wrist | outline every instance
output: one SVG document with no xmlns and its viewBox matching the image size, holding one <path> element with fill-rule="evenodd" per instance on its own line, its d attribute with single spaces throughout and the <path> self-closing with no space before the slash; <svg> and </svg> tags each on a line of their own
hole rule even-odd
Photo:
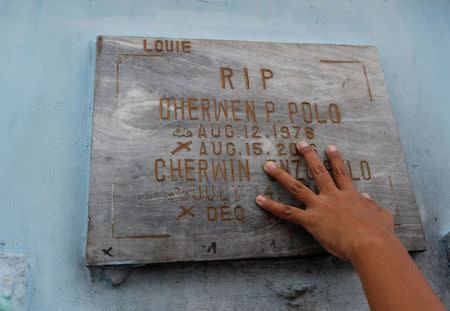
<svg viewBox="0 0 450 311">
<path fill-rule="evenodd" d="M 394 233 L 382 232 L 376 235 L 372 235 L 364 239 L 359 239 L 353 244 L 349 260 L 356 269 L 362 264 L 370 261 L 370 259 L 374 259 L 378 258 L 383 255 L 392 250 L 396 250 L 404 248 L 400 240 L 396 237 Z"/>
</svg>

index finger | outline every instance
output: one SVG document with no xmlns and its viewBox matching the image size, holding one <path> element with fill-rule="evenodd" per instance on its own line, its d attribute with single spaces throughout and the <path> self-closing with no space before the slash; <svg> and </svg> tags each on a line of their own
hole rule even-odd
<svg viewBox="0 0 450 311">
<path fill-rule="evenodd" d="M 312 174 L 313 178 L 321 192 L 325 193 L 329 193 L 338 190 L 333 180 L 322 162 L 317 155 L 317 153 L 313 150 L 309 144 L 301 140 L 297 145 L 298 150 L 305 160 L 308 167 Z"/>
<path fill-rule="evenodd" d="M 314 202 L 320 198 L 311 190 L 278 166 L 277 166 L 275 162 L 269 161 L 265 165 L 265 169 L 267 173 L 283 185 L 283 187 L 287 189 L 295 199 L 302 202 L 307 205 L 314 203 Z"/>
</svg>

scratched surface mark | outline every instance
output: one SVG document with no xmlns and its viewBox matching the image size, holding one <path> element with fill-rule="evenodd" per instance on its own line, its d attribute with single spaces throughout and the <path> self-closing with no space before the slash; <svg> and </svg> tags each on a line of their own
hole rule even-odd
<svg viewBox="0 0 450 311">
<path fill-rule="evenodd" d="M 303 160 L 295 151 L 295 143 L 302 139 L 310 142 L 329 168 L 324 152 L 327 145 L 333 142 L 342 152 L 345 163 L 358 190 L 370 193 L 372 198 L 394 214 L 396 233 L 409 250 L 423 250 L 426 245 L 376 47 L 362 46 L 154 38 L 116 37 L 98 37 L 97 50 L 90 187 L 89 221 L 86 254 L 86 265 L 138 264 L 160 262 L 272 257 L 322 253 L 322 249 L 302 228 L 277 219 L 263 211 L 255 204 L 255 196 L 262 194 L 285 203 L 300 205 L 292 201 L 287 192 L 262 171 L 266 160 L 274 160 L 292 175 L 317 191 Z"/>
</svg>

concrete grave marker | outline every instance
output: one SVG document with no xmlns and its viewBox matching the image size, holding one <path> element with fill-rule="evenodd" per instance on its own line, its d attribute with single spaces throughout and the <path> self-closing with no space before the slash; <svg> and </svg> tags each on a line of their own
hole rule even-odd
<svg viewBox="0 0 450 311">
<path fill-rule="evenodd" d="M 301 227 L 279 220 L 260 209 L 254 201 L 258 193 L 295 205 L 286 191 L 264 173 L 263 166 L 266 160 L 274 160 L 292 175 L 314 188 L 313 182 L 303 160 L 296 152 L 295 143 L 302 139 L 308 141 L 325 161 L 325 147 L 332 143 L 340 149 L 356 186 L 360 192 L 368 192 L 376 202 L 389 209 L 395 215 L 396 233 L 409 250 L 424 250 L 425 241 L 378 54 L 375 47 L 339 45 L 125 37 L 98 37 L 96 62 L 88 237 L 86 251 L 86 265 L 138 264 L 160 262 L 272 257 L 321 253 L 322 249 Z"/>
</svg>

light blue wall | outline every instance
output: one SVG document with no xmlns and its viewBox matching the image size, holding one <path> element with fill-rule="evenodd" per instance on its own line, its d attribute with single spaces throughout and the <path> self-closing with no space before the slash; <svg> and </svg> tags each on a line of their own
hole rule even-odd
<svg viewBox="0 0 450 311">
<path fill-rule="evenodd" d="M 336 296 L 317 288 L 329 302 L 314 302 L 326 310 L 349 309 L 363 298 L 359 285 L 347 287 L 338 281 L 357 280 L 348 266 L 321 258 L 322 265 L 336 265 L 326 277 L 323 266 L 313 271 L 302 271 L 309 262 L 288 260 L 243 263 L 183 264 L 156 267 L 135 271 L 122 286 L 114 288 L 104 281 L 93 281 L 83 265 L 84 242 L 87 216 L 92 97 L 92 47 L 97 35 L 161 36 L 226 39 L 329 43 L 370 44 L 378 48 L 421 215 L 427 234 L 430 255 L 420 254 L 416 259 L 426 272 L 436 290 L 445 290 L 438 276 L 443 270 L 435 266 L 444 263 L 437 239 L 450 230 L 450 98 L 450 0 L 383 0 L 369 1 L 335 0 L 300 1 L 296 0 L 263 1 L 213 0 L 122 1 L 0 0 L 0 211 L 0 251 L 26 253 L 30 267 L 27 310 L 148 310 L 183 309 L 196 304 L 190 297 L 209 302 L 211 308 L 220 309 L 216 301 L 225 301 L 223 306 L 234 305 L 238 309 L 251 309 L 244 300 L 255 306 L 262 300 L 265 307 L 282 309 L 287 307 L 267 291 L 265 281 L 271 277 L 289 280 L 315 275 L 322 280 L 322 288 L 338 283 Z"/>
</svg>

